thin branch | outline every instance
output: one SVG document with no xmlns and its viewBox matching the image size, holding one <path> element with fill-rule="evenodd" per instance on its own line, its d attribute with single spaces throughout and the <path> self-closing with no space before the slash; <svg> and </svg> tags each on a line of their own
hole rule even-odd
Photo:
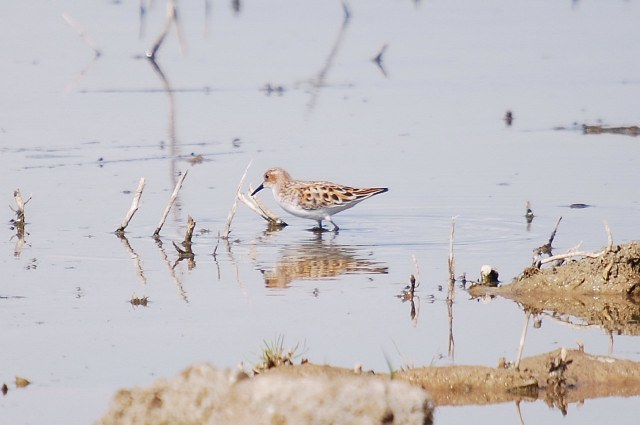
<svg viewBox="0 0 640 425">
<path fill-rule="evenodd" d="M 120 226 L 115 232 L 119 234 L 124 234 L 125 229 L 128 225 L 133 216 L 138 209 L 139 201 L 141 197 L 145 184 L 145 179 L 143 176 L 140 181 L 137 189 L 130 208 Z"/>
<path fill-rule="evenodd" d="M 239 183 L 233 205 L 229 213 L 226 225 L 224 234 L 222 236 L 223 239 L 228 239 L 230 232 L 230 228 L 232 220 L 237 210 L 238 200 L 240 196 L 243 184 L 247 174 L 248 170 L 252 164 L 253 160 L 251 160 L 246 168 L 244 173 Z"/>
<path fill-rule="evenodd" d="M 541 265 L 551 262 L 559 260 L 568 259 L 566 258 L 576 257 L 581 256 L 579 257 L 597 258 L 601 256 L 607 252 L 603 250 L 598 252 L 588 252 L 584 251 L 561 254 L 546 258 L 540 261 Z"/>
<path fill-rule="evenodd" d="M 19 188 L 17 188 L 13 193 L 15 201 L 16 201 L 17 209 L 10 208 L 16 213 L 17 217 L 17 221 L 24 222 L 25 211 L 25 207 L 28 202 L 32 199 L 32 193 L 26 201 L 24 201 L 21 195 Z"/>
<path fill-rule="evenodd" d="M 455 259 L 453 251 L 453 245 L 455 225 L 455 221 L 457 216 L 452 217 L 451 226 L 450 236 L 449 251 L 448 263 L 449 269 L 449 277 L 450 281 L 455 281 Z"/>
<path fill-rule="evenodd" d="M 170 210 L 176 199 L 179 191 L 182 185 L 184 180 L 188 173 L 188 170 L 185 170 L 175 187 L 169 202 L 165 210 L 158 226 L 153 235 L 154 238 L 157 239 L 159 238 L 159 234 L 162 228 Z"/>
<path fill-rule="evenodd" d="M 611 231 L 606 220 L 604 220 L 604 224 L 608 239 L 608 243 L 607 247 L 606 252 L 610 252 L 612 250 L 613 244 L 613 240 L 612 236 Z"/>
<path fill-rule="evenodd" d="M 287 223 L 282 220 L 267 207 L 262 202 L 256 195 L 251 195 L 254 191 L 253 187 L 250 183 L 248 193 L 248 198 L 245 194 L 241 193 L 238 195 L 240 200 L 251 209 L 267 221 L 278 226 L 287 226 Z"/>
</svg>

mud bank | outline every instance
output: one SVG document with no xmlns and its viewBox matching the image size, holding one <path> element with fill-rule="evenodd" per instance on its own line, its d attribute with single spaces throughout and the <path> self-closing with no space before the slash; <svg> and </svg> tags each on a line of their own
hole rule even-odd
<svg viewBox="0 0 640 425">
<path fill-rule="evenodd" d="M 172 379 L 159 379 L 151 387 L 120 391 L 114 396 L 109 411 L 95 425 L 182 424 L 327 424 L 331 423 L 352 424 L 405 424 L 428 425 L 433 423 L 433 406 L 426 391 L 401 380 L 391 380 L 387 377 L 365 374 L 356 374 L 345 369 L 307 364 L 294 366 L 281 366 L 251 378 L 242 372 L 238 373 L 221 370 L 207 364 L 200 364 L 191 367 Z"/>
<path fill-rule="evenodd" d="M 522 360 L 519 371 L 507 363 L 494 368 L 478 366 L 453 366 L 416 368 L 395 373 L 392 380 L 388 374 L 359 373 L 341 368 L 309 364 L 277 367 L 255 377 L 218 369 L 208 364 L 194 365 L 172 379 L 159 379 L 151 387 L 120 390 L 113 398 L 109 410 L 95 425 L 146 424 L 168 423 L 177 424 L 285 424 L 304 423 L 383 424 L 387 423 L 410 424 L 433 424 L 433 406 L 455 405 L 481 405 L 525 400 L 529 401 L 542 400 L 566 413 L 569 404 L 600 397 L 640 395 L 640 363 L 608 357 L 590 355 L 578 350 L 558 350 Z"/>
<path fill-rule="evenodd" d="M 469 288 L 469 292 L 473 297 L 499 296 L 513 300 L 521 304 L 525 310 L 535 314 L 546 314 L 563 321 L 570 321 L 570 316 L 579 319 L 583 325 L 594 325 L 613 333 L 632 335 L 640 335 L 640 243 L 634 242 L 624 245 L 614 246 L 609 250 L 603 247 L 602 254 L 596 258 L 585 258 L 575 261 L 570 261 L 559 266 L 538 268 L 534 266 L 525 269 L 519 277 L 509 284 L 497 287 L 475 285 Z"/>
</svg>

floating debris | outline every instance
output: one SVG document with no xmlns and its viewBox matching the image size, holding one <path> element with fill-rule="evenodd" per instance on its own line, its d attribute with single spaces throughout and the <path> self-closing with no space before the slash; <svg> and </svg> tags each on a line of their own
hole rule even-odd
<svg viewBox="0 0 640 425">
<path fill-rule="evenodd" d="M 15 381 L 16 387 L 19 388 L 23 388 L 31 384 L 32 383 L 28 380 L 24 378 L 16 376 Z"/>
<path fill-rule="evenodd" d="M 636 126 L 611 127 L 607 127 L 599 125 L 592 125 L 594 126 L 583 124 L 583 130 L 584 134 L 602 134 L 606 133 L 613 134 L 621 134 L 625 135 L 636 136 L 640 135 L 640 127 Z"/>
<path fill-rule="evenodd" d="M 513 114 L 509 109 L 505 114 L 504 120 L 507 126 L 511 126 L 514 118 L 513 115 Z"/>
<path fill-rule="evenodd" d="M 144 306 L 146 307 L 148 303 L 148 298 L 147 296 L 141 297 L 137 297 L 133 296 L 130 301 L 131 305 L 136 306 Z"/>
</svg>

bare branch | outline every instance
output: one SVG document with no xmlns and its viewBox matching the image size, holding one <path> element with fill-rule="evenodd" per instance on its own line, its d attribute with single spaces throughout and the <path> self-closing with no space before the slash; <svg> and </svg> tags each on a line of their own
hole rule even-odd
<svg viewBox="0 0 640 425">
<path fill-rule="evenodd" d="M 128 225 L 133 216 L 138 209 L 139 201 L 141 197 L 145 184 L 145 179 L 143 176 L 140 181 L 130 208 L 120 226 L 115 233 L 124 234 L 125 229 Z"/>
<path fill-rule="evenodd" d="M 157 239 L 159 238 L 159 234 L 162 228 L 170 210 L 176 199 L 179 191 L 188 173 L 188 170 L 185 170 L 175 187 L 169 202 L 165 210 L 158 226 L 153 235 L 154 238 Z"/>
<path fill-rule="evenodd" d="M 243 184 L 247 174 L 248 170 L 252 164 L 253 160 L 251 160 L 246 168 L 244 173 L 239 183 L 233 205 L 229 213 L 226 225 L 224 234 L 222 236 L 223 239 L 228 239 L 230 233 L 230 229 L 231 223 L 237 209 L 238 201 L 240 197 L 241 192 Z"/>
</svg>

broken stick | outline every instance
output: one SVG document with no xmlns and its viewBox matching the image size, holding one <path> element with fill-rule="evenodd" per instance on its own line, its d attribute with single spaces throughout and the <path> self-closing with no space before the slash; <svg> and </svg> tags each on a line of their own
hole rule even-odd
<svg viewBox="0 0 640 425">
<path fill-rule="evenodd" d="M 241 192 L 243 184 L 247 174 L 248 170 L 252 164 L 253 160 L 251 160 L 247 166 L 237 188 L 235 197 L 234 202 L 228 216 L 224 234 L 222 236 L 223 239 L 228 239 L 230 232 L 230 228 L 232 220 L 237 210 L 238 200 L 241 196 Z"/>
<path fill-rule="evenodd" d="M 189 170 L 185 170 L 175 187 L 169 202 L 164 212 L 160 222 L 158 226 L 153 235 L 154 239 L 159 239 L 159 234 L 162 228 L 170 210 L 176 199 L 179 191 L 186 176 Z"/>
<path fill-rule="evenodd" d="M 17 205 L 17 209 L 10 208 L 16 213 L 17 217 L 17 221 L 24 222 L 24 217 L 25 205 L 31 200 L 32 196 L 31 194 L 28 199 L 24 201 L 21 195 L 19 188 L 14 191 L 14 198 Z"/>
<path fill-rule="evenodd" d="M 133 216 L 138 209 L 139 201 L 143 191 L 145 184 L 145 179 L 143 176 L 140 181 L 130 208 L 120 226 L 116 231 L 117 234 L 122 235 L 125 233 L 125 229 L 128 225 Z"/>
</svg>

